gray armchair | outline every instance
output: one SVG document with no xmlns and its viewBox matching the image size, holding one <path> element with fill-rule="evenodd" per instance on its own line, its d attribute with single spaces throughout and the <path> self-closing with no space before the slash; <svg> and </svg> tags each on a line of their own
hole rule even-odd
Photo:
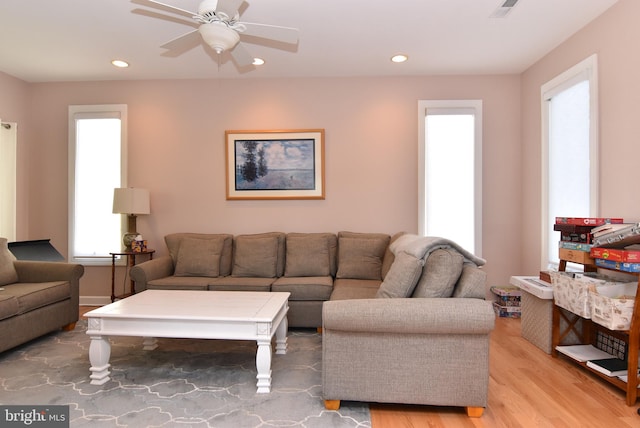
<svg viewBox="0 0 640 428">
<path fill-rule="evenodd" d="M 26 261 L 16 260 L 7 247 L 7 240 L 0 237 L 0 352 L 14 347 L 45 334 L 61 328 L 73 329 L 79 317 L 79 281 L 84 273 L 83 265 L 54 262 Z"/>
</svg>

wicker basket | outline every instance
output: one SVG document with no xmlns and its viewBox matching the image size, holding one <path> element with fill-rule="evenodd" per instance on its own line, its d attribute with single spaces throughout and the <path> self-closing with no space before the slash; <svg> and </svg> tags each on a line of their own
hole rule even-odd
<svg viewBox="0 0 640 428">
<path fill-rule="evenodd" d="M 575 314 L 587 319 L 591 319 L 591 309 L 589 289 L 595 290 L 596 285 L 605 285 L 607 281 L 582 274 L 575 274 L 563 272 L 549 272 L 552 280 L 553 292 L 555 304 Z"/>
<path fill-rule="evenodd" d="M 622 283 L 610 284 L 603 286 L 596 286 L 594 290 L 589 291 L 590 296 L 592 320 L 597 323 L 606 327 L 611 330 L 629 330 L 633 315 L 633 311 L 637 286 L 637 282 L 630 282 L 628 283 Z"/>
</svg>

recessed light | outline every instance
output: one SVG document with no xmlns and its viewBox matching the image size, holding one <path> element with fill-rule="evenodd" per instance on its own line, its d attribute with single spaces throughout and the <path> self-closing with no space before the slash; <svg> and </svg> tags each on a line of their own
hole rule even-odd
<svg viewBox="0 0 640 428">
<path fill-rule="evenodd" d="M 404 62 L 408 60 L 408 56 L 404 54 L 398 54 L 391 57 L 391 61 L 395 63 L 400 63 Z"/>
<path fill-rule="evenodd" d="M 263 65 L 265 62 L 265 60 L 261 58 L 254 58 L 253 63 L 251 64 L 256 65 Z"/>
<path fill-rule="evenodd" d="M 115 66 L 120 68 L 124 68 L 129 67 L 129 63 L 125 62 L 127 61 L 119 60 L 112 60 L 111 63 Z"/>
</svg>

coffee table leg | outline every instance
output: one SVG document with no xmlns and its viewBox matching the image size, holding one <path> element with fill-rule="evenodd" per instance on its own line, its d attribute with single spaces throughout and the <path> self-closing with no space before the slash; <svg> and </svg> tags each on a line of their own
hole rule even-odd
<svg viewBox="0 0 640 428">
<path fill-rule="evenodd" d="M 157 348 L 157 339 L 153 337 L 144 337 L 143 342 L 143 350 L 151 351 Z"/>
<path fill-rule="evenodd" d="M 271 342 L 270 338 L 266 339 L 261 339 L 257 341 L 258 347 L 256 356 L 257 378 L 257 393 L 269 393 L 271 384 L 271 361 L 272 355 Z"/>
<path fill-rule="evenodd" d="M 286 354 L 287 346 L 287 340 L 288 322 L 285 316 L 276 330 L 276 354 Z"/>
<path fill-rule="evenodd" d="M 90 370 L 91 374 L 90 377 L 91 381 L 90 383 L 94 385 L 101 385 L 109 381 L 110 367 L 109 361 L 111 348 L 108 338 L 98 335 L 96 336 L 90 336 L 91 339 L 89 353 L 89 357 L 91 365 Z"/>
</svg>

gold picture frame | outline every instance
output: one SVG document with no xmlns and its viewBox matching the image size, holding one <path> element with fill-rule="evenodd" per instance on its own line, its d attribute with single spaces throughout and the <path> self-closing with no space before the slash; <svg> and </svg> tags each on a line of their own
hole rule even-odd
<svg viewBox="0 0 640 428">
<path fill-rule="evenodd" d="M 226 200 L 312 199 L 325 199 L 324 154 L 324 129 L 304 129 L 302 130 L 289 130 L 245 131 L 229 130 L 225 132 L 226 174 Z"/>
</svg>

